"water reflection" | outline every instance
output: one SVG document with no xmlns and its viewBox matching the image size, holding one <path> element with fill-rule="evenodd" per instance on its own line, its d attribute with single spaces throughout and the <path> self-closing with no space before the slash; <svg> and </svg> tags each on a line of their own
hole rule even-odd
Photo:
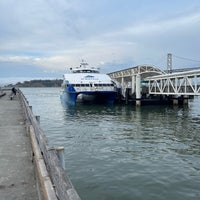
<svg viewBox="0 0 200 200">
<path fill-rule="evenodd" d="M 128 106 L 78 105 L 75 107 L 68 107 L 61 105 L 59 96 L 56 96 L 56 91 L 52 91 L 52 95 L 46 94 L 43 90 L 43 95 L 36 95 L 31 91 L 29 94 L 35 104 L 32 104 L 34 109 L 36 109 L 40 112 L 42 125 L 46 131 L 48 137 L 52 143 L 65 146 L 65 157 L 67 170 L 82 199 L 165 199 L 199 199 L 195 197 L 200 197 L 200 178 L 199 174 L 200 158 L 200 142 L 199 127 L 200 115 L 199 100 L 197 99 L 186 107 L 152 106 L 137 107 L 133 106 Z"/>
<path fill-rule="evenodd" d="M 156 148 L 164 152 L 173 151 L 180 154 L 191 152 L 190 147 L 191 145 L 193 150 L 195 145 L 199 148 L 199 138 L 198 129 L 199 125 L 195 126 L 191 130 L 191 118 L 188 107 L 178 107 L 156 106 L 143 107 L 123 106 L 113 106 L 91 105 L 79 105 L 75 107 L 65 107 L 65 120 L 71 120 L 75 123 L 84 124 L 85 128 L 82 129 L 83 134 L 88 135 L 87 131 L 92 132 L 92 137 L 90 134 L 86 140 L 90 141 L 90 139 L 95 140 L 107 140 L 118 141 L 122 140 L 125 144 L 122 148 L 116 147 L 109 150 L 111 152 L 126 152 L 128 153 L 133 152 L 133 143 L 135 146 L 135 140 L 140 142 L 140 148 L 144 148 L 148 149 Z"/>
</svg>

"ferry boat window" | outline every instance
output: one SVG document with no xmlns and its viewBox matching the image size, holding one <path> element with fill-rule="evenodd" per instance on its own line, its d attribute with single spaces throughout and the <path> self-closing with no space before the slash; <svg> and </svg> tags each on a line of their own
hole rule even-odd
<svg viewBox="0 0 200 200">
<path fill-rule="evenodd" d="M 89 84 L 76 84 L 77 87 L 89 87 Z"/>
<path fill-rule="evenodd" d="M 72 73 L 99 73 L 99 71 L 95 70 L 76 70 L 72 71 Z"/>
</svg>

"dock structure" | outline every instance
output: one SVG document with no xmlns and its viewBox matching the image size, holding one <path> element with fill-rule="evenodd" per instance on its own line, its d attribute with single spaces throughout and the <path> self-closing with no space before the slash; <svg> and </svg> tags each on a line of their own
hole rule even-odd
<svg viewBox="0 0 200 200">
<path fill-rule="evenodd" d="M 185 71 L 155 76 L 146 78 L 146 81 L 148 81 L 148 85 L 149 89 L 148 90 L 149 94 L 154 95 L 163 95 L 172 96 L 173 98 L 173 105 L 177 105 L 180 98 L 180 96 L 184 104 L 188 104 L 188 100 L 190 96 L 200 96 L 200 69 L 197 69 L 193 70 Z"/>
<path fill-rule="evenodd" d="M 40 116 L 34 116 L 32 112 L 32 108 L 28 103 L 22 92 L 20 91 L 11 98 L 11 90 L 3 92 L 7 94 L 0 97 L 0 156 L 0 199 L 13 200 L 23 200 L 27 199 L 32 200 L 80 200 L 80 198 L 67 175 L 64 168 L 63 153 L 64 148 L 60 147 L 57 148 L 48 146 L 48 141 L 44 133 L 39 124 Z"/>
<path fill-rule="evenodd" d="M 136 105 L 141 105 L 141 100 L 142 96 L 141 89 L 141 82 L 147 77 L 152 76 L 165 74 L 166 73 L 162 70 L 154 66 L 142 65 L 140 65 L 138 66 L 113 72 L 108 74 L 119 86 L 117 87 L 120 87 L 121 91 L 122 98 L 126 99 L 127 100 L 129 96 L 133 96 L 131 97 L 136 100 Z"/>
<path fill-rule="evenodd" d="M 24 119 L 22 110 L 19 99 L 17 97 L 11 101 L 9 97 L 10 91 L 6 91 L 7 95 L 2 92 L 2 96 L 0 98 L 0 199 L 5 200 L 21 200 L 25 199 L 34 200 L 40 199 L 37 192 L 34 167 L 32 160 L 32 152 L 30 139 L 27 134 L 26 129 L 26 125 Z"/>
<path fill-rule="evenodd" d="M 127 100 L 131 98 L 135 103 L 135 104 L 140 106 L 142 100 L 149 100 L 150 103 L 153 98 L 159 99 L 159 102 L 166 100 L 173 103 L 175 105 L 180 102 L 184 104 L 188 104 L 188 99 L 195 96 L 200 96 L 200 69 L 198 68 L 184 70 L 184 69 L 178 71 L 174 73 L 174 70 L 171 69 L 167 72 L 159 69 L 159 68 L 152 66 L 138 66 L 129 68 L 107 74 L 113 79 L 113 81 L 117 83 L 120 89 L 120 93 L 123 99 Z"/>
<path fill-rule="evenodd" d="M 147 76 L 146 81 L 149 81 L 149 93 L 152 94 L 157 94 L 176 95 L 192 95 L 199 96 L 200 94 L 200 69 L 198 70 L 193 70 L 168 74 L 156 76 L 148 77 Z"/>
</svg>

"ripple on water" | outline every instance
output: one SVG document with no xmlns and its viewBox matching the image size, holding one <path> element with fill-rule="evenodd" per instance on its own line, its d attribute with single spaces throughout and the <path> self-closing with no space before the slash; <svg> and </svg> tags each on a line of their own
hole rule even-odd
<svg viewBox="0 0 200 200">
<path fill-rule="evenodd" d="M 62 106 L 59 97 L 59 89 L 55 88 L 48 89 L 44 88 L 38 90 L 27 88 L 24 92 L 37 115 L 41 115 L 41 124 L 51 144 L 65 147 L 65 158 L 67 171 L 82 199 L 122 200 L 137 199 L 163 200 L 174 199 L 178 200 L 187 199 L 200 199 L 200 136 L 199 132 L 200 124 L 200 116 L 199 99 L 194 99 L 187 108 L 183 107 L 155 106 L 149 106 L 138 108 L 131 106 L 116 106 L 78 105 L 74 108 L 69 108 Z"/>
</svg>

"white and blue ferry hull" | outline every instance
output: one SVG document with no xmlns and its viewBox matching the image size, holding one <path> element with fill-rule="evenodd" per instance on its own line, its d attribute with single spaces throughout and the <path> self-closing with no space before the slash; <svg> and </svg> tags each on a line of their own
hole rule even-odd
<svg viewBox="0 0 200 200">
<path fill-rule="evenodd" d="M 116 91 L 86 91 L 76 92 L 75 89 L 71 88 L 66 88 L 64 89 L 66 90 L 62 91 L 61 98 L 63 102 L 69 105 L 74 105 L 78 102 L 91 102 L 103 104 L 113 104 L 115 100 L 116 96 Z"/>
</svg>

